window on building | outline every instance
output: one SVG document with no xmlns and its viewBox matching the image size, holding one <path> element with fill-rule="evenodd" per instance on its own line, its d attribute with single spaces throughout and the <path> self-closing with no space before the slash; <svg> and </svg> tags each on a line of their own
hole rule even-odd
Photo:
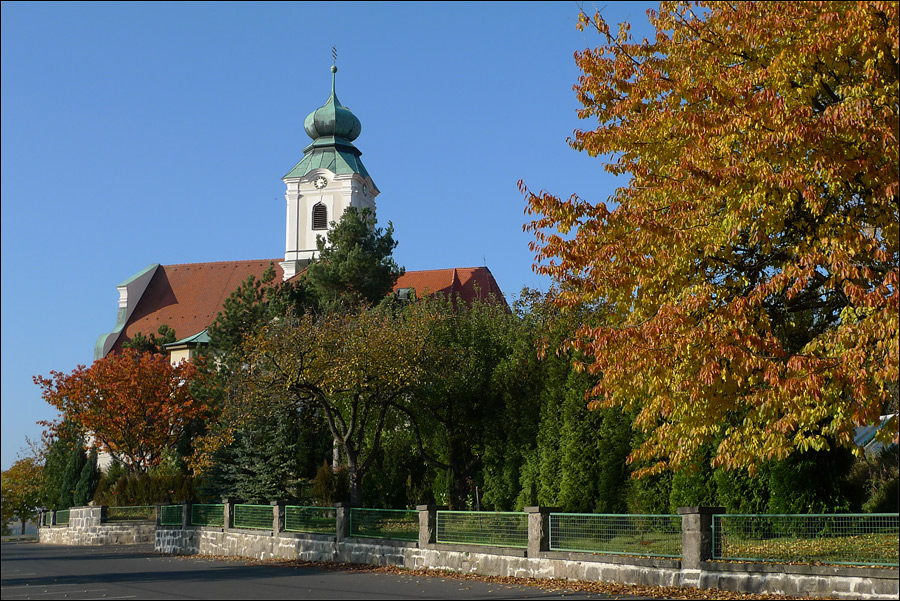
<svg viewBox="0 0 900 601">
<path fill-rule="evenodd" d="M 328 219 L 327 210 L 326 206 L 318 202 L 312 209 L 312 230 L 323 230 L 327 229 Z"/>
</svg>

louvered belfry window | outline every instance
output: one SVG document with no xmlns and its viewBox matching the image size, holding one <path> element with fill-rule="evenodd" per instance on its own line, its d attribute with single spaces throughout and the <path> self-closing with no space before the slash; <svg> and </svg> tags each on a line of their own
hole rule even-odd
<svg viewBox="0 0 900 601">
<path fill-rule="evenodd" d="M 318 202 L 312 209 L 312 230 L 322 230 L 327 229 L 328 218 L 326 206 Z"/>
</svg>

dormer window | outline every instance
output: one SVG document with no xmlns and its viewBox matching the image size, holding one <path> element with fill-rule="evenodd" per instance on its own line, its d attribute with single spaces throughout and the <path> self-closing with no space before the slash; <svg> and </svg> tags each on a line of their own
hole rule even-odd
<svg viewBox="0 0 900 601">
<path fill-rule="evenodd" d="M 312 230 L 323 230 L 327 229 L 328 220 L 327 207 L 321 203 L 317 203 L 312 209 Z"/>
</svg>

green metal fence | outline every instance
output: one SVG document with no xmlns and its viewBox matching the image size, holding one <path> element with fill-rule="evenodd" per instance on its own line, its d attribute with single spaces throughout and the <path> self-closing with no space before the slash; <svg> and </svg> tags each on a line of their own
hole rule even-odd
<svg viewBox="0 0 900 601">
<path fill-rule="evenodd" d="M 147 506 L 134 506 L 108 507 L 106 513 L 105 521 L 110 522 L 133 521 L 156 521 L 156 508 L 153 504 Z"/>
<path fill-rule="evenodd" d="M 285 506 L 285 531 L 333 535 L 336 535 L 336 509 L 332 507 Z"/>
<path fill-rule="evenodd" d="M 419 524 L 418 519 L 418 512 L 413 510 L 376 509 L 350 508 L 350 532 L 351 536 L 413 541 L 417 541 Z"/>
<path fill-rule="evenodd" d="M 51 511 L 47 511 L 43 513 L 43 526 L 51 526 L 52 524 L 52 513 Z"/>
<path fill-rule="evenodd" d="M 56 511 L 56 526 L 68 525 L 69 519 L 70 509 L 60 510 Z"/>
<path fill-rule="evenodd" d="M 528 536 L 527 514 L 518 512 L 437 511 L 437 542 L 442 543 L 469 544 L 478 545 L 527 548 Z"/>
<path fill-rule="evenodd" d="M 643 515 L 577 514 L 551 513 L 549 517 L 550 549 L 554 551 L 567 551 L 661 557 L 681 558 L 682 546 L 681 515 Z"/>
<path fill-rule="evenodd" d="M 272 530 L 274 518 L 273 507 L 269 505 L 234 504 L 233 524 L 235 528 L 240 528 L 260 530 Z"/>
<path fill-rule="evenodd" d="M 797 515 L 713 515 L 713 559 L 727 560 L 884 566 L 898 566 L 898 549 L 900 545 L 899 514 L 804 514 Z"/>
<path fill-rule="evenodd" d="M 161 526 L 181 526 L 183 518 L 183 505 L 164 505 L 160 507 L 160 518 L 159 522 Z"/>
<path fill-rule="evenodd" d="M 225 506 L 222 504 L 194 504 L 191 508 L 191 526 L 202 526 L 225 527 L 224 516 Z"/>
</svg>

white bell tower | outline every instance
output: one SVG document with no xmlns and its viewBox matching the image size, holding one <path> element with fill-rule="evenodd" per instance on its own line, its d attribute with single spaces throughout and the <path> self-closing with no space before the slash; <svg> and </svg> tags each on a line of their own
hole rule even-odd
<svg viewBox="0 0 900 601">
<path fill-rule="evenodd" d="M 313 142 L 303 150 L 304 156 L 283 179 L 286 185 L 287 212 L 285 257 L 281 265 L 284 271 L 284 279 L 289 279 L 304 269 L 317 255 L 317 236 L 327 237 L 327 231 L 331 222 L 338 222 L 348 206 L 375 211 L 375 197 L 380 193 L 360 160 L 361 153 L 352 143 L 361 133 L 361 124 L 358 118 L 338 101 L 335 91 L 336 66 L 332 66 L 332 92 L 325 104 L 307 116 L 303 127 Z"/>
</svg>

